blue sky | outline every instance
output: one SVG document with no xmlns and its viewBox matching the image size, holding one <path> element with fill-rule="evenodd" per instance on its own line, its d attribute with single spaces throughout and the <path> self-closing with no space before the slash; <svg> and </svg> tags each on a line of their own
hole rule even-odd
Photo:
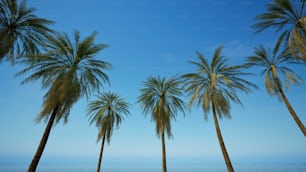
<svg viewBox="0 0 306 172">
<path fill-rule="evenodd" d="M 52 27 L 57 31 L 66 32 L 70 34 L 76 29 L 80 31 L 81 36 L 87 36 L 94 31 L 98 32 L 96 42 L 111 45 L 96 57 L 112 64 L 114 69 L 107 72 L 111 81 L 111 87 L 105 86 L 105 91 L 111 90 L 116 92 L 126 99 L 132 105 L 130 110 L 131 114 L 113 134 L 110 145 L 105 147 L 104 160 L 109 161 L 119 159 L 123 160 L 136 161 L 147 159 L 154 159 L 159 162 L 161 155 L 161 144 L 155 133 L 154 125 L 149 118 L 144 118 L 141 110 L 136 101 L 143 81 L 150 75 L 168 76 L 192 72 L 195 68 L 187 62 L 196 59 L 195 51 L 200 51 L 205 57 L 211 57 L 214 49 L 221 45 L 225 46 L 222 54 L 229 58 L 229 64 L 238 64 L 244 61 L 245 57 L 252 55 L 254 47 L 261 44 L 272 48 L 278 35 L 271 31 L 266 31 L 255 35 L 254 30 L 250 27 L 254 22 L 254 17 L 265 10 L 264 6 L 267 1 L 247 0 L 220 1 L 210 0 L 125 0 L 90 0 L 86 1 L 76 0 L 52 1 L 43 0 L 39 1 L 28 0 L 28 6 L 37 8 L 36 15 L 56 21 Z M 267 94 L 263 86 L 263 79 L 259 76 L 248 77 L 261 88 L 248 95 L 239 94 L 244 104 L 244 108 L 233 103 L 231 113 L 233 118 L 220 120 L 220 124 L 225 143 L 234 165 L 240 162 L 305 162 L 306 156 L 306 140 L 291 117 L 284 104 Z M 21 77 L 15 78 L 14 74 L 22 68 L 18 65 L 12 66 L 7 62 L 3 61 L 0 65 L 1 78 L 0 101 L 1 106 L 0 113 L 0 161 L 22 161 L 29 162 L 37 148 L 46 123 L 35 124 L 33 120 L 40 111 L 45 90 L 41 90 L 39 82 L 20 86 Z M 172 127 L 174 139 L 166 140 L 168 161 L 224 162 L 211 117 L 205 123 L 202 110 L 193 108 L 191 112 L 187 111 L 185 117 L 179 113 L 177 120 L 173 122 Z M 41 162 L 59 159 L 66 161 L 89 160 L 97 160 L 100 144 L 96 144 L 97 129 L 89 124 L 86 116 L 87 100 L 83 98 L 71 108 L 69 121 L 65 126 L 60 123 L 53 128 Z M 287 95 L 300 118 L 306 124 L 305 96 L 305 86 L 291 87 Z M 306 82 L 305 66 L 294 67 Z M 95 100 L 93 95 L 89 100 Z"/>
</svg>

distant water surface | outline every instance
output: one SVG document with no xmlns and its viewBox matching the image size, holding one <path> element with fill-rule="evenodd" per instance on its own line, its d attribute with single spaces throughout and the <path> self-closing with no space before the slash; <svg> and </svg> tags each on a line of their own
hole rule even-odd
<svg viewBox="0 0 306 172">
<path fill-rule="evenodd" d="M 290 164 L 235 164 L 234 167 L 236 172 L 306 172 L 306 164 L 296 164 L 292 163 Z M 227 172 L 225 164 L 212 163 L 210 164 L 168 164 L 168 172 Z M 105 164 L 102 168 L 103 172 L 160 172 L 161 170 L 160 164 L 124 164 L 112 164 Z M 40 164 L 37 170 L 39 172 L 94 172 L 97 164 L 44 164 L 42 165 Z M 24 172 L 28 169 L 26 164 L 0 164 L 0 172 Z"/>
</svg>

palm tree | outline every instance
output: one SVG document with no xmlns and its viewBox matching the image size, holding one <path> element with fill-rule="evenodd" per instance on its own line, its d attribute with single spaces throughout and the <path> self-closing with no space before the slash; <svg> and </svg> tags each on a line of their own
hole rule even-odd
<svg viewBox="0 0 306 172">
<path fill-rule="evenodd" d="M 107 47 L 105 44 L 94 44 L 96 33 L 93 33 L 81 41 L 79 32 L 75 31 L 74 34 L 74 42 L 73 44 L 66 33 L 58 33 L 47 42 L 47 52 L 41 55 L 40 58 L 24 58 L 20 61 L 28 66 L 16 74 L 19 75 L 30 73 L 23 81 L 22 84 L 40 79 L 42 83 L 42 88 L 47 88 L 48 90 L 44 97 L 44 100 L 42 110 L 36 119 L 37 123 L 43 119 L 48 122 L 39 145 L 28 170 L 30 172 L 36 171 L 37 166 L 46 144 L 53 124 L 63 120 L 66 124 L 72 105 L 84 95 L 89 96 L 92 92 L 100 89 L 103 83 L 109 83 L 108 77 L 103 71 L 111 68 L 110 64 L 104 61 L 94 59 L 95 56 L 102 50 Z"/>
<path fill-rule="evenodd" d="M 18 4 L 18 0 L 0 0 L 0 61 L 5 58 L 12 62 L 14 65 L 14 61 L 24 54 L 31 54 L 39 52 L 39 47 L 45 42 L 45 38 L 53 31 L 47 27 L 54 22 L 46 19 L 40 18 L 34 15 L 35 9 L 33 8 L 28 8 L 26 5 L 26 0 L 22 0 L 20 4 Z"/>
<path fill-rule="evenodd" d="M 128 109 L 130 105 L 123 99 L 118 95 L 114 93 L 109 92 L 101 94 L 97 98 L 97 100 L 93 101 L 90 102 L 88 108 L 88 115 L 90 115 L 90 124 L 95 123 L 96 125 L 99 129 L 97 140 L 98 141 L 102 139 L 101 147 L 99 157 L 97 168 L 97 172 L 100 172 L 100 168 L 101 164 L 105 139 L 107 139 L 108 144 L 110 143 L 110 139 L 112 135 L 114 128 L 114 126 L 119 127 L 119 126 L 123 119 L 123 114 L 126 115 L 130 114 Z"/>
<path fill-rule="evenodd" d="M 288 45 L 292 54 L 296 57 L 303 58 L 301 59 L 306 59 L 306 20 L 304 8 L 305 0 L 274 0 L 273 2 L 266 5 L 267 10 L 268 11 L 260 15 L 255 18 L 258 22 L 252 26 L 256 29 L 256 32 L 260 32 L 266 29 L 271 28 L 275 29 L 276 32 L 282 31 L 282 35 L 286 35 L 287 39 Z"/>
<path fill-rule="evenodd" d="M 156 133 L 158 137 L 162 139 L 162 171 L 165 172 L 167 171 L 166 162 L 165 134 L 167 134 L 168 138 L 172 137 L 171 126 L 171 119 L 176 120 L 177 112 L 180 111 L 184 113 L 184 108 L 185 106 L 183 101 L 179 97 L 183 94 L 181 90 L 181 82 L 178 77 L 174 76 L 169 78 L 154 77 L 150 76 L 144 83 L 145 87 L 141 89 L 141 95 L 139 96 L 137 101 L 141 106 L 145 115 L 149 113 L 151 114 L 151 119 L 155 122 L 156 128 Z"/>
<path fill-rule="evenodd" d="M 197 67 L 194 73 L 190 73 L 182 75 L 185 90 L 190 97 L 188 108 L 190 109 L 192 105 L 202 106 L 205 115 L 204 116 L 206 120 L 211 108 L 212 112 L 216 131 L 219 142 L 228 171 L 232 172 L 234 170 L 224 143 L 219 125 L 218 118 L 226 117 L 230 117 L 230 107 L 231 109 L 230 101 L 233 101 L 235 103 L 242 104 L 237 94 L 237 91 L 242 91 L 247 93 L 251 91 L 249 87 L 256 87 L 255 85 L 245 80 L 241 77 L 249 74 L 242 71 L 242 66 L 227 66 L 227 58 L 221 55 L 222 46 L 216 49 L 213 56 L 212 62 L 209 65 L 208 59 L 204 57 L 201 53 L 197 52 L 199 62 L 193 61 L 189 62 Z"/>
<path fill-rule="evenodd" d="M 275 96 L 281 101 L 283 100 L 285 104 L 291 115 L 302 132 L 306 137 L 306 130 L 303 124 L 292 107 L 284 92 L 283 84 L 280 78 L 280 75 L 283 75 L 285 83 L 286 90 L 288 90 L 290 82 L 294 85 L 298 85 L 302 84 L 302 80 L 300 76 L 296 74 L 293 70 L 289 68 L 289 64 L 295 64 L 300 63 L 291 57 L 287 49 L 282 49 L 281 47 L 282 37 L 277 42 L 272 52 L 270 52 L 270 49 L 266 49 L 261 45 L 253 50 L 255 54 L 252 56 L 248 57 L 247 62 L 248 67 L 257 67 L 263 69 L 260 75 L 265 75 L 265 88 L 269 95 Z"/>
</svg>

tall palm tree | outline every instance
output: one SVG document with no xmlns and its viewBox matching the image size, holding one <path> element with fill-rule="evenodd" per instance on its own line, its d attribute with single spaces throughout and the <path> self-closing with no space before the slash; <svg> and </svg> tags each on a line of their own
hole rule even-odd
<svg viewBox="0 0 306 172">
<path fill-rule="evenodd" d="M 306 59 L 306 18 L 304 8 L 305 0 L 274 0 L 273 2 L 266 4 L 267 12 L 259 15 L 255 18 L 258 22 L 252 26 L 258 31 L 256 32 L 260 32 L 266 29 L 271 28 L 275 29 L 276 32 L 282 31 L 282 35 L 286 35 L 287 39 L 288 45 L 292 54 L 296 57 L 303 58 L 301 59 Z"/>
<path fill-rule="evenodd" d="M 31 54 L 39 52 L 39 47 L 45 42 L 45 38 L 53 31 L 47 26 L 53 23 L 52 21 L 42 18 L 37 17 L 34 13 L 35 12 L 35 8 L 28 8 L 26 5 L 26 0 L 22 0 L 19 5 L 17 0 L 0 0 L 0 61 L 5 58 L 14 63 L 14 61 L 24 54 Z"/>
<path fill-rule="evenodd" d="M 204 57 L 201 53 L 197 52 L 198 61 L 191 61 L 190 63 L 196 66 L 195 72 L 182 75 L 185 90 L 190 97 L 188 108 L 190 109 L 192 105 L 202 106 L 203 110 L 205 114 L 205 119 L 207 119 L 207 116 L 211 109 L 214 121 L 216 131 L 219 142 L 228 171 L 232 172 L 234 170 L 224 143 L 219 125 L 218 118 L 226 117 L 230 117 L 230 107 L 231 109 L 230 101 L 243 105 L 239 98 L 237 92 L 242 91 L 247 93 L 251 91 L 249 87 L 256 87 L 255 85 L 245 80 L 241 77 L 249 74 L 242 71 L 242 66 L 229 66 L 227 63 L 227 58 L 221 55 L 222 46 L 216 49 L 213 56 L 212 62 L 209 65 L 208 59 Z"/>
<path fill-rule="evenodd" d="M 129 114 L 129 110 L 128 109 L 130 105 L 116 93 L 107 92 L 102 94 L 97 97 L 97 100 L 93 101 L 90 102 L 88 108 L 88 115 L 90 115 L 90 124 L 95 123 L 96 125 L 99 129 L 97 140 L 98 141 L 102 139 L 101 147 L 99 157 L 97 168 L 97 172 L 100 172 L 101 163 L 102 159 L 103 152 L 105 140 L 106 138 L 109 145 L 112 134 L 115 126 L 118 127 L 124 118 L 123 119 L 123 115 L 127 115 Z"/>
<path fill-rule="evenodd" d="M 179 98 L 183 94 L 181 90 L 181 82 L 178 77 L 161 78 L 160 76 L 154 77 L 150 76 L 144 83 L 144 88 L 141 89 L 141 95 L 139 96 L 137 101 L 141 106 L 145 115 L 149 113 L 151 114 L 151 119 L 155 122 L 156 128 L 156 133 L 158 137 L 162 139 L 162 171 L 167 172 L 166 159 L 165 134 L 167 134 L 168 138 L 172 137 L 171 126 L 171 120 L 176 120 L 177 112 L 180 111 L 184 113 L 184 106 L 185 108 L 184 102 Z"/>
<path fill-rule="evenodd" d="M 254 55 L 247 58 L 247 65 L 250 67 L 257 67 L 263 69 L 260 75 L 265 75 L 265 88 L 269 95 L 275 96 L 281 101 L 283 100 L 285 104 L 291 115 L 302 132 L 306 137 L 306 131 L 305 127 L 299 118 L 289 102 L 284 92 L 284 87 L 280 76 L 283 75 L 285 83 L 286 90 L 288 90 L 290 82 L 294 85 L 298 85 L 302 84 L 302 80 L 300 76 L 296 74 L 293 70 L 289 68 L 289 64 L 295 64 L 300 63 L 291 57 L 287 49 L 282 49 L 281 42 L 282 42 L 281 37 L 277 42 L 272 52 L 268 49 L 266 49 L 261 45 L 254 49 Z"/>
<path fill-rule="evenodd" d="M 103 83 L 109 83 L 108 77 L 104 71 L 110 69 L 111 65 L 105 61 L 94 59 L 95 56 L 102 50 L 107 47 L 105 44 L 94 44 L 96 33 L 94 33 L 80 41 L 80 33 L 76 31 L 74 33 L 74 42 L 71 41 L 66 33 L 58 33 L 47 42 L 47 52 L 41 55 L 40 58 L 24 58 L 20 61 L 28 66 L 16 74 L 19 75 L 31 73 L 23 80 L 22 84 L 33 81 L 41 80 L 42 84 L 42 88 L 47 88 L 48 90 L 44 97 L 43 107 L 36 119 L 38 123 L 43 119 L 48 122 L 39 145 L 28 170 L 30 172 L 36 171 L 37 166 L 46 144 L 53 124 L 63 120 L 66 124 L 72 105 L 84 95 L 89 96 L 92 92 L 100 89 Z"/>
</svg>

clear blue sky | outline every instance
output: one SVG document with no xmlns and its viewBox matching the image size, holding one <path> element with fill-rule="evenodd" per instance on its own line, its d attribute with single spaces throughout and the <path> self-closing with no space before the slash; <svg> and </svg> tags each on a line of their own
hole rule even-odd
<svg viewBox="0 0 306 172">
<path fill-rule="evenodd" d="M 254 17 L 264 11 L 264 4 L 269 1 L 247 0 L 218 1 L 212 0 L 91 0 L 86 1 L 76 0 L 51 1 L 45 0 L 28 0 L 28 5 L 37 9 L 36 14 L 42 17 L 56 21 L 52 27 L 58 31 L 63 31 L 71 34 L 74 29 L 80 30 L 81 36 L 87 36 L 94 31 L 98 32 L 96 43 L 106 43 L 111 45 L 96 57 L 113 64 L 113 70 L 107 72 L 111 81 L 111 87 L 106 86 L 105 90 L 115 91 L 132 104 L 130 111 L 132 115 L 124 120 L 119 129 L 114 131 L 111 144 L 105 147 L 104 160 L 109 161 L 118 159 L 134 161 L 141 159 L 155 159 L 159 162 L 161 155 L 161 144 L 155 133 L 155 126 L 148 118 L 144 118 L 141 110 L 136 101 L 143 81 L 150 75 L 168 76 L 192 72 L 195 68 L 187 62 L 196 59 L 195 51 L 199 51 L 207 57 L 211 57 L 214 49 L 220 45 L 224 45 L 223 54 L 228 57 L 231 64 L 240 64 L 246 56 L 252 55 L 254 47 L 260 44 L 272 47 L 278 35 L 269 30 L 255 35 L 250 27 L 254 22 Z M 263 86 L 263 78 L 255 76 L 249 78 L 261 88 L 248 95 L 239 94 L 244 104 L 244 108 L 234 104 L 231 111 L 232 119 L 222 119 L 220 124 L 226 146 L 233 163 L 246 162 L 306 162 L 306 140 L 291 117 L 284 104 L 267 94 Z M 22 161 L 29 162 L 35 152 L 45 127 L 45 123 L 35 124 L 33 120 L 40 111 L 45 90 L 41 90 L 39 82 L 21 86 L 20 82 L 23 77 L 14 78 L 14 74 L 22 68 L 18 65 L 12 66 L 7 62 L 3 61 L 0 65 L 1 78 L 0 95 L 0 161 Z M 205 123 L 202 110 L 194 108 L 191 112 L 186 112 L 185 119 L 181 113 L 172 125 L 174 139 L 166 141 L 168 161 L 224 162 L 211 117 Z M 87 160 L 96 162 L 100 146 L 96 143 L 97 129 L 89 124 L 86 116 L 87 100 L 83 98 L 71 108 L 69 121 L 65 126 L 60 123 L 53 128 L 41 161 L 46 162 L 60 158 L 63 162 L 68 161 Z M 306 88 L 302 87 L 292 87 L 287 94 L 289 99 L 302 121 L 306 124 L 306 110 L 305 106 Z M 306 82 L 305 66 L 294 67 Z"/>
</svg>

